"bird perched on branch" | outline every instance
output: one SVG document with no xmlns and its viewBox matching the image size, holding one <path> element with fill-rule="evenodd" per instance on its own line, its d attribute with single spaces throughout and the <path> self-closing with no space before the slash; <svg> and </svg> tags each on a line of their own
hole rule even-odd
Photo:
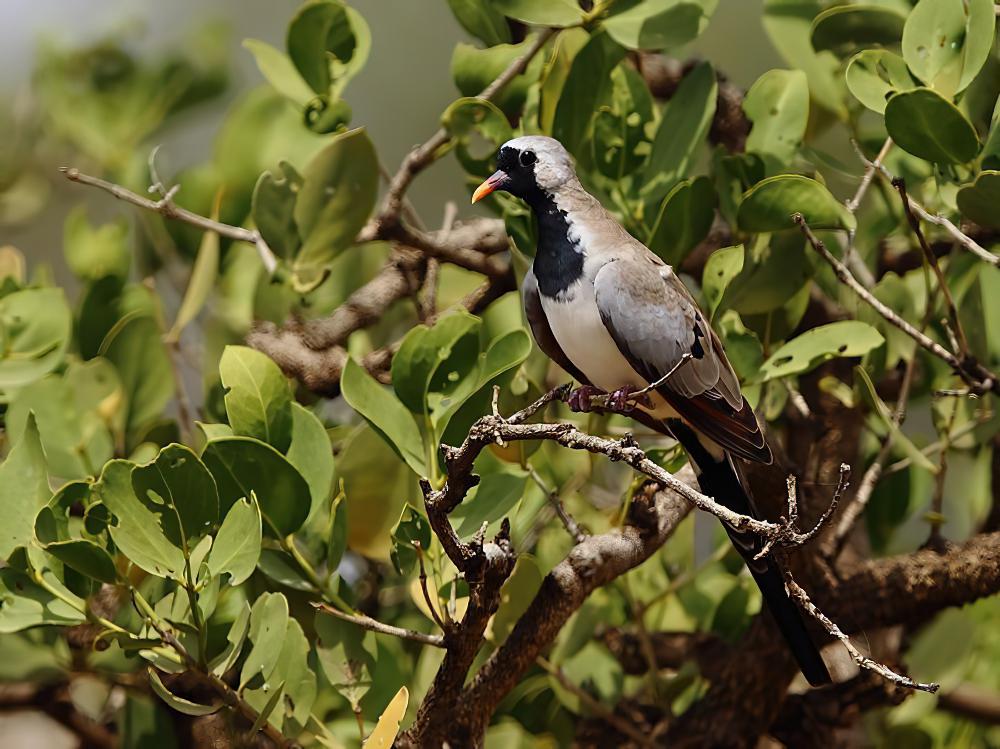
<svg viewBox="0 0 1000 749">
<path fill-rule="evenodd" d="M 578 181 L 571 157 L 558 141 L 544 136 L 524 136 L 507 141 L 498 151 L 496 172 L 474 191 L 473 203 L 494 191 L 503 190 L 527 202 L 537 218 L 538 244 L 532 267 L 524 279 L 522 294 L 527 319 L 540 349 L 582 384 L 568 399 L 571 409 L 587 411 L 595 395 L 607 394 L 608 409 L 628 413 L 636 420 L 679 441 L 695 467 L 702 491 L 737 513 L 759 517 L 737 460 L 771 463 L 772 454 L 751 407 L 741 393 L 739 383 L 719 339 L 674 270 L 629 233 Z M 771 554 L 755 559 L 764 546 L 760 536 L 726 527 L 730 538 L 745 561 L 804 675 L 813 686 L 830 683 L 829 673 L 795 603 L 786 594 L 782 571 Z"/>
</svg>

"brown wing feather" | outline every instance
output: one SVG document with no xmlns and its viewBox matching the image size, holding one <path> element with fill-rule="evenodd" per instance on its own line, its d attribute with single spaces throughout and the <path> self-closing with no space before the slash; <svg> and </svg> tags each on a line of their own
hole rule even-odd
<svg viewBox="0 0 1000 749">
<path fill-rule="evenodd" d="M 685 397 L 665 386 L 657 390 L 686 422 L 732 454 L 750 461 L 771 464 L 773 456 L 760 429 L 753 411 L 744 398 L 740 409 L 735 409 L 718 393 L 712 390 L 693 397 Z"/>
</svg>

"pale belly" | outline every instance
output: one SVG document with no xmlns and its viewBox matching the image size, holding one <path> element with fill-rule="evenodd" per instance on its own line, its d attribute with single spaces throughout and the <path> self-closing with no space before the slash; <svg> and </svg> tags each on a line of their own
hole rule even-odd
<svg viewBox="0 0 1000 749">
<path fill-rule="evenodd" d="M 552 332 L 561 349 L 569 359 L 587 378 L 593 385 L 608 393 L 628 385 L 639 390 L 650 384 L 632 368 L 619 349 L 601 319 L 594 297 L 593 286 L 584 280 L 574 291 L 573 298 L 566 301 L 558 301 L 542 296 L 541 303 Z M 645 410 L 660 418 L 669 418 L 677 415 L 657 393 L 650 393 L 655 408 Z"/>
</svg>

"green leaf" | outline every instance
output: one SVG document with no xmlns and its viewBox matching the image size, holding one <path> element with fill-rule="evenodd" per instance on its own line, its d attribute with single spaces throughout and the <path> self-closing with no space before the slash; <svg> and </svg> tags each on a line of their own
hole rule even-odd
<svg viewBox="0 0 1000 749">
<path fill-rule="evenodd" d="M 508 514 L 524 495 L 528 474 L 524 470 L 506 469 L 484 474 L 480 482 L 456 510 L 451 513 L 451 517 L 456 526 L 456 533 L 463 538 L 467 538 L 479 530 L 483 523 L 493 523 Z"/>
<path fill-rule="evenodd" d="M 150 684 L 154 692 L 172 709 L 183 714 L 197 717 L 213 714 L 221 708 L 221 704 L 216 706 L 199 704 L 173 694 L 164 686 L 157 673 L 152 667 L 147 669 Z"/>
<path fill-rule="evenodd" d="M 252 214 L 255 225 L 268 245 L 278 256 L 287 260 L 291 258 L 300 247 L 301 242 L 294 216 L 294 207 L 297 194 L 302 185 L 302 178 L 291 164 L 283 161 L 279 163 L 280 174 L 276 175 L 269 171 L 262 173 L 255 186 L 252 199 Z"/>
<path fill-rule="evenodd" d="M 853 52 L 857 49 L 881 45 L 888 46 L 899 42 L 902 37 L 906 16 L 893 8 L 870 5 L 858 4 L 832 7 L 820 13 L 813 20 L 810 35 L 813 48 L 817 51 L 830 50 L 842 56 Z"/>
<path fill-rule="evenodd" d="M 904 150 L 920 158 L 939 163 L 955 164 L 968 162 L 974 158 L 979 151 L 980 143 L 974 127 L 958 108 L 933 90 L 926 88 L 918 88 L 894 94 L 888 101 L 885 110 L 885 125 L 890 137 Z"/>
<path fill-rule="evenodd" d="M 326 563 L 328 571 L 333 572 L 337 570 L 347 547 L 348 520 L 347 513 L 347 506 L 342 495 L 333 501 L 331 508 L 329 528 L 327 534 Z"/>
<path fill-rule="evenodd" d="M 243 665 L 240 680 L 240 688 L 245 687 L 258 674 L 265 675 L 270 673 L 279 659 L 289 619 L 288 604 L 283 594 L 278 593 L 264 592 L 253 604 L 250 616 L 249 637 L 252 647 Z"/>
<path fill-rule="evenodd" d="M 118 583 L 118 576 L 115 564 L 107 550 L 90 539 L 78 538 L 50 542 L 42 545 L 45 550 L 68 567 L 86 576 L 104 583 L 113 584 Z"/>
<path fill-rule="evenodd" d="M 499 607 L 490 625 L 491 641 L 497 647 L 503 643 L 534 599 L 543 581 L 544 575 L 536 559 L 529 554 L 520 554 L 510 575 L 501 587 Z"/>
<path fill-rule="evenodd" d="M 249 633 L 251 608 L 248 602 L 244 601 L 239 613 L 231 626 L 227 635 L 227 643 L 225 649 L 209 663 L 210 670 L 217 676 L 221 677 L 225 674 L 235 665 L 238 660 Z"/>
<path fill-rule="evenodd" d="M 134 433 L 162 415 L 163 411 L 174 395 L 174 383 L 170 359 L 161 338 L 159 327 L 153 317 L 142 314 L 135 314 L 121 320 L 109 333 L 102 344 L 100 353 L 114 364 L 120 376 L 129 406 L 127 421 L 129 433 Z"/>
<path fill-rule="evenodd" d="M 510 30 L 502 14 L 496 10 L 490 0 L 448 0 L 448 5 L 459 24 L 469 33 L 484 42 L 488 47 L 510 42 Z"/>
<path fill-rule="evenodd" d="M 931 461 L 903 432 L 895 422 L 892 413 L 889 408 L 878 395 L 875 386 L 864 367 L 858 366 L 853 369 L 864 386 L 864 391 L 874 410 L 879 416 L 892 436 L 894 445 L 905 453 L 913 462 L 917 466 L 936 475 L 940 470 L 938 465 Z"/>
<path fill-rule="evenodd" d="M 330 496 L 334 472 L 334 462 L 333 451 L 327 431 L 313 412 L 297 403 L 292 402 L 292 439 L 286 457 L 305 479 L 309 486 L 311 498 L 310 515 Z"/>
<path fill-rule="evenodd" d="M 342 250 L 352 243 L 373 209 L 378 189 L 378 162 L 374 148 L 364 129 L 359 128 L 333 137 L 327 146 L 310 161 L 303 172 L 303 181 L 295 203 L 294 217 L 304 244 L 293 261 L 293 270 L 302 291 L 311 290 L 323 280 L 329 262 Z"/>
<path fill-rule="evenodd" d="M 706 300 L 710 317 L 714 318 L 727 288 L 734 278 L 742 271 L 744 264 L 744 249 L 742 245 L 737 245 L 717 250 L 710 255 L 704 267 L 702 279 L 702 290 Z"/>
<path fill-rule="evenodd" d="M 885 338 L 873 327 L 860 321 L 848 320 L 823 325 L 809 330 L 784 344 L 765 361 L 760 370 L 760 378 L 762 382 L 808 371 L 824 361 L 839 357 L 859 357 L 882 345 Z"/>
<path fill-rule="evenodd" d="M 570 153 L 579 154 L 583 152 L 582 148 L 588 137 L 592 114 L 598 106 L 608 100 L 612 89 L 611 72 L 625 55 L 625 49 L 615 42 L 605 33 L 597 33 L 592 36 L 574 58 L 557 104 L 552 125 L 552 134 Z"/>
<path fill-rule="evenodd" d="M 183 299 L 177 313 L 174 323 L 164 339 L 169 343 L 175 343 L 179 340 L 182 330 L 197 317 L 214 287 L 218 275 L 220 252 L 220 237 L 215 231 L 208 231 L 203 234 Z M 213 212 L 213 221 L 218 219 L 218 209 Z"/>
<path fill-rule="evenodd" d="M 791 217 L 796 212 L 802 214 L 813 229 L 850 229 L 856 225 L 854 218 L 823 184 L 802 175 L 782 174 L 765 179 L 746 192 L 738 210 L 738 223 L 741 230 L 751 232 L 772 232 L 796 227 Z"/>
<path fill-rule="evenodd" d="M 64 377 L 48 375 L 19 390 L 11 400 L 6 416 L 6 426 L 9 437 L 16 442 L 24 432 L 30 412 L 34 414 L 51 475 L 66 479 L 83 478 L 112 457 L 114 449 L 113 439 L 100 412 L 101 401 L 86 402 L 85 390 L 90 391 L 92 367 L 74 364 Z M 114 381 L 113 369 L 103 360 L 93 360 L 99 369 L 102 362 L 106 368 L 103 373 L 115 389 L 110 405 L 120 404 L 122 400 L 121 388 Z"/>
<path fill-rule="evenodd" d="M 131 257 L 128 241 L 129 229 L 127 221 L 123 219 L 93 227 L 88 220 L 85 207 L 81 204 L 70 212 L 65 221 L 63 238 L 65 259 L 67 264 L 76 277 L 82 280 L 97 280 L 106 276 L 113 276 L 124 279 L 128 274 Z"/>
<path fill-rule="evenodd" d="M 193 541 L 206 533 L 219 519 L 219 501 L 215 482 L 210 472 L 194 452 L 182 445 L 172 444 L 161 449 L 156 458 L 149 463 L 137 466 L 131 472 L 131 482 L 135 496 L 148 512 L 158 516 L 157 522 L 173 545 L 181 547 L 186 557 L 194 547 Z M 114 514 L 115 509 L 108 505 Z"/>
<path fill-rule="evenodd" d="M 507 119 L 503 112 L 490 102 L 476 98 L 462 98 L 451 103 L 442 116 L 442 125 L 452 137 L 457 158 L 467 172 L 478 177 L 485 177 L 495 170 L 495 154 L 499 147 L 513 136 L 513 132 Z M 475 156 L 470 150 L 470 144 L 474 141 L 479 144 L 480 154 Z"/>
<path fill-rule="evenodd" d="M 430 548 L 431 538 L 431 530 L 427 519 L 411 507 L 405 507 L 398 523 L 392 534 L 393 548 L 390 558 L 397 573 L 404 576 L 408 575 L 414 568 L 417 562 L 417 546 L 424 550 Z"/>
<path fill-rule="evenodd" d="M 100 479 L 94 486 L 94 493 L 113 515 L 117 522 L 109 527 L 109 531 L 117 547 L 132 563 L 153 575 L 183 580 L 184 556 L 182 550 L 168 539 L 163 526 L 163 515 L 138 499 L 133 491 L 131 477 L 134 464 L 123 460 L 112 460 L 105 466 Z"/>
<path fill-rule="evenodd" d="M 981 226 L 993 228 L 1000 228 L 1000 213 L 996 210 L 1000 202 L 1000 171 L 986 170 L 978 175 L 973 183 L 960 188 L 956 198 L 957 206 L 963 215 Z"/>
<path fill-rule="evenodd" d="M 417 491 L 412 470 L 392 450 L 390 444 L 373 429 L 364 424 L 351 433 L 338 457 L 338 474 L 342 481 L 346 496 L 338 511 L 347 527 L 348 544 L 353 551 L 369 557 L 388 559 L 391 548 L 390 532 L 409 496 L 414 496 Z"/>
<path fill-rule="evenodd" d="M 447 383 L 442 381 L 456 365 L 449 360 L 462 358 L 475 360 L 478 353 L 478 332 L 482 321 L 463 310 L 444 315 L 430 328 L 424 325 L 415 326 L 404 338 L 397 353 L 393 358 L 391 371 L 393 388 L 400 401 L 414 413 L 424 413 L 428 412 L 427 395 L 433 379 L 437 382 L 435 390 Z M 444 377 L 434 377 L 440 371 Z"/>
<path fill-rule="evenodd" d="M 707 177 L 699 177 L 692 181 L 684 180 L 676 185 L 664 200 L 647 242 L 648 247 L 669 264 L 678 264 L 707 236 L 715 216 L 716 197 L 713 185 Z"/>
<path fill-rule="evenodd" d="M 364 417 L 401 458 L 420 476 L 427 475 L 422 439 L 417 425 L 408 409 L 385 387 L 379 384 L 353 360 L 348 359 L 340 380 L 343 397 L 352 408 Z"/>
<path fill-rule="evenodd" d="M 222 523 L 206 561 L 210 575 L 217 576 L 227 572 L 230 576 L 228 585 L 238 585 L 248 579 L 255 569 L 261 550 L 262 523 L 260 509 L 255 497 L 249 501 L 243 498 L 233 504 Z"/>
<path fill-rule="evenodd" d="M 54 370 L 62 361 L 71 335 L 72 316 L 63 291 L 57 288 L 40 288 L 17 291 L 0 298 L 0 340 L 4 341 L 0 354 L 0 391 L 23 386 Z"/>
<path fill-rule="evenodd" d="M 291 391 L 284 375 L 275 363 L 266 355 L 249 347 L 229 345 L 225 348 L 220 361 L 219 370 L 222 383 L 226 389 L 225 402 L 229 422 L 236 435 L 254 437 L 271 445 L 280 452 L 285 452 L 290 445 L 292 433 Z"/>
<path fill-rule="evenodd" d="M 35 517 L 48 500 L 50 495 L 45 458 L 34 416 L 30 414 L 24 432 L 0 466 L 0 508 L 4 521 L 0 526 L 0 559 L 7 560 L 15 549 L 29 545 L 33 537 Z"/>
<path fill-rule="evenodd" d="M 452 78 L 463 97 L 477 98 L 482 91 L 517 59 L 525 54 L 532 40 L 527 39 L 518 44 L 499 44 L 483 49 L 464 43 L 457 44 L 452 54 L 450 69 Z M 509 117 L 520 114 L 529 88 L 538 78 L 543 65 L 542 55 L 537 55 L 529 64 L 524 73 L 517 76 L 498 94 L 493 103 Z"/>
<path fill-rule="evenodd" d="M 844 103 L 843 84 L 839 72 L 839 60 L 829 51 L 815 52 L 810 41 L 810 30 L 814 19 L 823 8 L 820 0 L 765 0 L 763 22 L 765 30 L 773 46 L 790 67 L 805 72 L 809 81 L 810 95 L 817 103 L 840 118 L 845 120 L 847 113 Z"/>
<path fill-rule="evenodd" d="M 172 715 L 160 702 L 140 694 L 129 693 L 126 697 L 120 720 L 120 745 L 127 747 L 142 747 L 146 749 L 179 749 L 173 726 Z"/>
<path fill-rule="evenodd" d="M 404 685 L 399 690 L 382 713 L 375 727 L 363 744 L 362 749 L 388 749 L 393 745 L 398 734 L 401 722 L 405 715 L 409 699 L 409 691 Z"/>
<path fill-rule="evenodd" d="M 967 87 L 985 63 L 992 45 L 995 31 L 995 14 L 993 0 L 920 0 L 908 16 L 902 35 L 902 50 L 904 59 L 912 72 L 922 81 L 945 97 L 950 98 Z"/>
<path fill-rule="evenodd" d="M 286 458 L 269 445 L 253 438 L 237 436 L 213 440 L 207 444 L 202 459 L 214 477 L 218 487 L 220 512 L 227 513 L 238 500 L 255 496 L 269 533 L 283 537 L 295 532 L 301 527 L 309 515 L 311 504 L 310 487 L 304 478 Z"/>
<path fill-rule="evenodd" d="M 254 696 L 263 697 L 265 700 L 262 705 L 255 705 L 258 710 L 258 714 L 250 730 L 249 735 L 256 735 L 262 727 L 274 714 L 274 710 L 280 700 L 284 695 L 285 682 L 281 681 L 274 685 L 268 684 L 260 690 L 246 690 L 244 694 L 247 701 L 253 705 L 254 701 Z M 277 720 L 270 722 L 280 728 L 284 716 L 280 712 L 274 716 Z"/>
<path fill-rule="evenodd" d="M 690 167 L 706 137 L 715 113 L 717 97 L 717 85 L 715 72 L 710 64 L 703 62 L 695 66 L 683 79 L 680 85 L 665 107 L 653 141 L 650 157 L 645 170 L 644 193 L 648 195 L 647 201 L 657 201 L 668 193 L 676 183 L 688 175 Z"/>
<path fill-rule="evenodd" d="M 895 93 L 912 90 L 918 86 L 909 71 L 904 60 L 894 53 L 884 50 L 863 50 L 851 59 L 846 70 L 846 85 L 856 99 L 869 109 L 880 114 L 884 113 L 888 99 Z"/>
<path fill-rule="evenodd" d="M 577 25 L 583 21 L 583 12 L 577 3 L 572 0 L 491 0 L 494 8 L 504 15 L 526 23 L 540 26 L 563 27 Z"/>
<path fill-rule="evenodd" d="M 0 599 L 4 603 L 0 608 L 0 634 L 9 634 L 30 628 L 46 625 L 68 627 L 81 623 L 87 619 L 82 612 L 85 603 L 79 599 L 79 608 L 75 607 L 55 596 L 22 571 L 11 567 L 0 569 Z"/>
<path fill-rule="evenodd" d="M 350 62 L 355 55 L 357 42 L 355 35 L 343 3 L 330 0 L 320 0 L 303 6 L 289 24 L 286 40 L 286 46 L 292 61 L 304 80 L 316 94 L 327 94 L 335 77 L 331 74 L 331 63 L 333 59 L 343 64 Z"/>
<path fill-rule="evenodd" d="M 317 611 L 315 622 L 317 655 L 323 671 L 331 685 L 346 698 L 355 709 L 372 685 L 372 677 L 375 667 L 375 643 L 373 634 L 355 625 Z"/>
<path fill-rule="evenodd" d="M 603 27 L 616 42 L 630 49 L 659 50 L 681 46 L 696 38 L 707 23 L 705 8 L 697 2 L 679 2 L 675 0 L 643 0 L 618 13 L 614 13 L 604 21 Z"/>
<path fill-rule="evenodd" d="M 612 89 L 610 106 L 603 106 L 594 114 L 592 145 L 594 163 L 602 175 L 614 180 L 622 180 L 640 171 L 648 155 L 650 144 L 645 125 L 654 119 L 652 99 L 648 86 L 639 73 L 632 68 L 620 65 L 612 70 Z"/>
<path fill-rule="evenodd" d="M 314 97 L 314 92 L 301 76 L 290 58 L 268 43 L 254 39 L 245 39 L 241 45 L 253 55 L 259 71 L 273 88 L 299 106 L 304 106 Z"/>
<path fill-rule="evenodd" d="M 774 166 L 785 168 L 791 164 L 804 138 L 809 117 L 809 90 L 806 74 L 800 70 L 771 70 L 761 76 L 749 90 L 744 100 L 743 109 L 753 124 L 751 131 L 747 138 L 746 150 L 760 154 Z"/>
</svg>

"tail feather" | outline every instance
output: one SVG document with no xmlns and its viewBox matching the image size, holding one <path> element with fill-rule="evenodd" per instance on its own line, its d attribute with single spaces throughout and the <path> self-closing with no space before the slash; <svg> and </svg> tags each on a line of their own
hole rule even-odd
<svg viewBox="0 0 1000 749">
<path fill-rule="evenodd" d="M 831 683 L 831 677 L 818 649 L 809 634 L 799 608 L 786 593 L 782 571 L 770 553 L 759 560 L 753 558 L 764 546 L 757 534 L 738 532 L 726 525 L 727 531 L 734 545 L 743 557 L 762 594 L 764 602 L 772 615 L 805 677 L 814 687 Z M 759 517 L 755 507 L 730 457 L 719 460 L 697 460 L 700 471 L 698 478 L 702 491 L 736 513 Z"/>
</svg>

